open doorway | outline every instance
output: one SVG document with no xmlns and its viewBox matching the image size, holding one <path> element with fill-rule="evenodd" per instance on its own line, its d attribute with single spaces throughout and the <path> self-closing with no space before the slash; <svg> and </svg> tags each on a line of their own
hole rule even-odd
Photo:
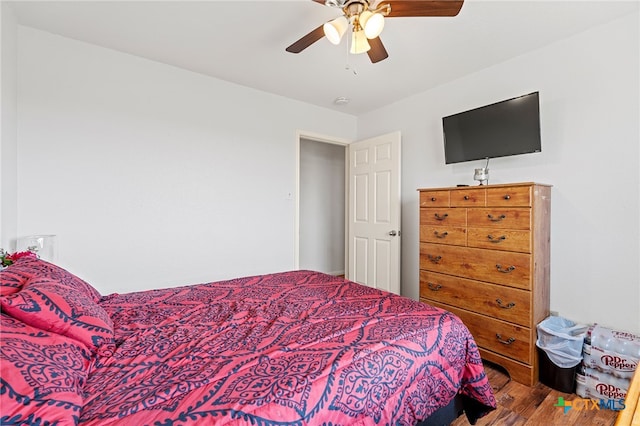
<svg viewBox="0 0 640 426">
<path fill-rule="evenodd" d="M 314 270 L 334 275 L 344 275 L 346 268 L 345 254 L 346 238 L 346 151 L 347 144 L 340 141 L 329 140 L 300 135 L 298 155 L 298 173 L 297 268 Z"/>
</svg>

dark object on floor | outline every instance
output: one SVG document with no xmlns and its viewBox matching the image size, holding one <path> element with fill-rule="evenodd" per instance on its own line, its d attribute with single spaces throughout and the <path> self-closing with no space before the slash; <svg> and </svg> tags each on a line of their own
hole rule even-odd
<svg viewBox="0 0 640 426">
<path fill-rule="evenodd" d="M 563 368 L 556 365 L 550 360 L 544 350 L 537 348 L 539 356 L 539 381 L 555 390 L 567 393 L 575 393 L 575 375 L 579 364 L 573 367 L 567 368 Z"/>
</svg>

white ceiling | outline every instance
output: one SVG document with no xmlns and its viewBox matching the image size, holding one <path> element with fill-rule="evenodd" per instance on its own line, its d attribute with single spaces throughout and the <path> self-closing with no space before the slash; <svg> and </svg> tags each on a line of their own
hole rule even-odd
<svg viewBox="0 0 640 426">
<path fill-rule="evenodd" d="M 337 47 L 322 39 L 299 54 L 285 52 L 286 47 L 308 32 L 340 14 L 338 10 L 307 0 L 261 1 L 48 1 L 11 1 L 18 23 L 189 70 L 257 89 L 355 115 L 369 111 L 541 47 L 638 9 L 638 1 L 575 1 L 513 0 L 505 1 L 466 0 L 459 15 L 453 18 L 429 17 L 387 19 L 381 37 L 390 58 L 372 65 L 366 55 L 348 55 L 345 40 Z M 334 105 L 333 100 L 342 96 L 352 99 L 348 105 Z"/>
</svg>

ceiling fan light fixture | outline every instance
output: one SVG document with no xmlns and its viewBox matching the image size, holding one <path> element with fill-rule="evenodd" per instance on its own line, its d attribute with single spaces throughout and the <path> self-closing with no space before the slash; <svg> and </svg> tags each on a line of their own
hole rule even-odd
<svg viewBox="0 0 640 426">
<path fill-rule="evenodd" d="M 349 22 L 345 16 L 341 16 L 333 20 L 324 24 L 323 27 L 324 33 L 326 37 L 332 44 L 337 45 L 340 43 L 342 37 L 346 31 L 348 27 Z"/>
<path fill-rule="evenodd" d="M 333 44 L 339 44 L 348 27 L 352 33 L 347 48 L 351 54 L 367 53 L 371 63 L 377 63 L 389 57 L 388 53 L 379 36 L 384 28 L 385 17 L 426 17 L 435 16 L 450 17 L 457 16 L 466 0 L 312 0 L 317 4 L 322 4 L 343 11 L 341 16 L 317 27 L 284 49 L 291 53 L 299 53 L 321 39 L 325 37 Z"/>
<path fill-rule="evenodd" d="M 371 48 L 364 31 L 360 29 L 361 30 L 353 31 L 352 36 L 352 40 L 350 52 L 352 54 L 359 54 L 368 52 Z"/>
<path fill-rule="evenodd" d="M 384 17 L 381 13 L 377 12 L 374 13 L 368 10 L 366 10 L 360 14 L 359 18 L 359 22 L 365 33 L 365 35 L 368 39 L 372 39 L 378 37 L 381 33 L 384 27 Z"/>
</svg>

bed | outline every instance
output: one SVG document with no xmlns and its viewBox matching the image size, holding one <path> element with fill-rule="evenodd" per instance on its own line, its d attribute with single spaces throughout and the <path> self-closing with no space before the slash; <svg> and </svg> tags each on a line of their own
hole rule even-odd
<svg viewBox="0 0 640 426">
<path fill-rule="evenodd" d="M 426 304 L 314 271 L 293 271 L 187 286 L 102 296 L 90 284 L 57 266 L 39 259 L 24 258 L 0 272 L 0 302 L 2 317 L 0 356 L 0 424 L 113 425 L 292 425 L 447 424 L 440 417 L 449 410 L 457 415 L 463 409 L 471 423 L 495 408 L 495 400 L 474 340 L 462 322 L 452 314 Z"/>
</svg>

